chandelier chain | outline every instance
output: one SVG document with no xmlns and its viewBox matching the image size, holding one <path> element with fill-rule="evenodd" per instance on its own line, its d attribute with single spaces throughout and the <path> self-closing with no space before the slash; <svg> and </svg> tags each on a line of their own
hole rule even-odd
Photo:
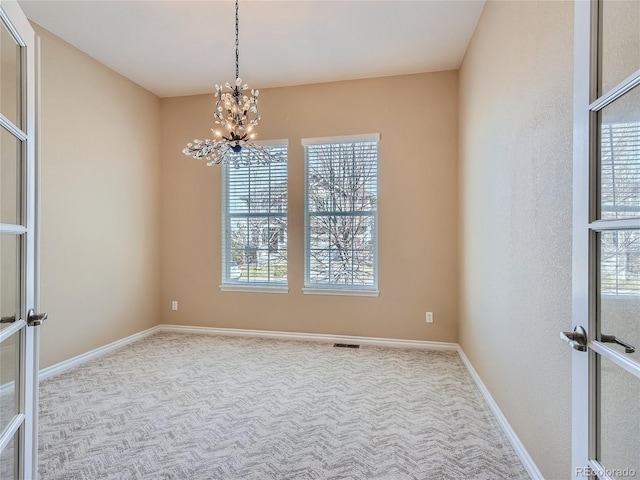
<svg viewBox="0 0 640 480">
<path fill-rule="evenodd" d="M 202 140 L 195 139 L 182 150 L 183 153 L 196 159 L 206 159 L 208 166 L 219 164 L 233 164 L 236 168 L 253 164 L 262 165 L 267 165 L 273 162 L 287 161 L 282 155 L 271 152 L 269 148 L 256 144 L 250 141 L 256 137 L 255 127 L 261 119 L 257 107 L 259 90 L 250 89 L 250 95 L 242 93 L 249 88 L 247 84 L 243 84 L 239 74 L 239 0 L 235 0 L 235 57 L 236 75 L 234 84 L 215 85 L 215 91 L 216 102 L 214 116 L 216 124 L 221 128 L 217 130 L 212 128 L 212 133 L 218 138 Z"/>
<path fill-rule="evenodd" d="M 238 4 L 240 3 L 236 0 L 235 5 L 235 44 L 236 50 L 235 55 L 236 77 L 236 79 L 239 78 L 239 17 L 238 10 L 239 12 Z"/>
</svg>

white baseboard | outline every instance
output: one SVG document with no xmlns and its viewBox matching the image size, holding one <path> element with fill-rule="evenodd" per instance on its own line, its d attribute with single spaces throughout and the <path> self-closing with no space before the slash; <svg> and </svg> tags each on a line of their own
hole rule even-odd
<svg viewBox="0 0 640 480">
<path fill-rule="evenodd" d="M 158 326 L 156 326 L 137 333 L 80 355 L 46 368 L 39 371 L 39 379 L 43 380 L 63 372 L 64 371 L 81 364 L 87 361 L 134 342 L 153 334 L 160 330 Z"/>
<path fill-rule="evenodd" d="M 0 399 L 1 399 L 7 395 L 14 395 L 15 389 L 15 380 L 12 380 L 0 386 Z"/>
<path fill-rule="evenodd" d="M 524 446 L 513 429 L 484 384 L 467 357 L 461 347 L 458 346 L 458 352 L 463 362 L 467 368 L 472 378 L 488 404 L 498 422 L 532 480 L 544 480 L 543 476 Z"/>
<path fill-rule="evenodd" d="M 457 351 L 459 347 L 456 343 L 411 340 L 339 335 L 304 333 L 260 330 L 238 329 L 207 327 L 195 327 L 161 324 L 159 330 L 165 332 L 171 332 L 205 334 L 228 336 L 236 336 L 266 338 L 276 339 L 336 343 L 344 343 L 401 348 L 413 348 L 435 350 L 446 350 Z"/>
</svg>

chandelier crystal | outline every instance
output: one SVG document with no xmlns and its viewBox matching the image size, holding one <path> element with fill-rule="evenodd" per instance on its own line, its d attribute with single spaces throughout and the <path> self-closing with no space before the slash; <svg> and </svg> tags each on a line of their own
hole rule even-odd
<svg viewBox="0 0 640 480">
<path fill-rule="evenodd" d="M 239 29 L 238 0 L 235 1 L 235 13 L 236 79 L 234 85 L 227 83 L 223 86 L 215 85 L 215 91 L 216 102 L 214 116 L 218 129 L 211 129 L 215 139 L 200 140 L 196 139 L 189 143 L 182 151 L 186 155 L 191 156 L 196 159 L 205 159 L 208 166 L 231 163 L 238 167 L 250 164 L 266 164 L 284 160 L 280 156 L 272 154 L 269 150 L 252 142 L 256 135 L 255 128 L 261 118 L 257 107 L 259 90 L 250 89 L 250 96 L 246 93 L 249 88 L 247 84 L 243 84 L 242 80 L 239 75 Z"/>
</svg>

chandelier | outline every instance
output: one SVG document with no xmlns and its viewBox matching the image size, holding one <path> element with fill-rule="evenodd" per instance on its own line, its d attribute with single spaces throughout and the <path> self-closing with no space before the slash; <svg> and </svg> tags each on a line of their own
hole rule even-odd
<svg viewBox="0 0 640 480">
<path fill-rule="evenodd" d="M 234 85 L 227 83 L 223 86 L 215 85 L 215 94 L 216 100 L 214 116 L 218 129 L 211 129 L 215 139 L 199 140 L 195 139 L 182 150 L 183 153 L 196 159 L 205 159 L 208 166 L 232 163 L 236 168 L 245 165 L 254 164 L 266 164 L 284 160 L 278 155 L 274 155 L 267 149 L 252 142 L 256 135 L 255 128 L 261 118 L 257 107 L 259 90 L 250 89 L 251 96 L 247 96 L 248 85 L 243 83 L 239 73 L 239 27 L 238 0 L 235 0 L 235 67 L 236 79 Z"/>
</svg>

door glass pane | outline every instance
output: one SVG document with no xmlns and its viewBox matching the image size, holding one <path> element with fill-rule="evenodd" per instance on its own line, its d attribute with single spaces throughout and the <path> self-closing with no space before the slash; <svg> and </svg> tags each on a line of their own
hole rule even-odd
<svg viewBox="0 0 640 480">
<path fill-rule="evenodd" d="M 606 335 L 612 335 L 625 342 L 637 347 L 635 353 L 626 353 L 624 347 L 613 343 L 608 343 L 608 345 L 640 363 L 640 230 L 621 230 L 620 231 L 604 232 L 600 235 L 601 242 L 600 265 L 600 333 Z"/>
<path fill-rule="evenodd" d="M 0 454 L 0 480 L 15 480 L 18 478 L 17 463 L 17 454 L 16 445 L 18 445 L 18 438 L 19 432 L 16 432 L 5 448 Z"/>
<path fill-rule="evenodd" d="M 18 388 L 19 378 L 19 350 L 20 346 L 19 339 L 20 331 L 7 339 L 0 344 L 0 433 L 4 430 L 18 412 L 18 396 L 19 392 Z"/>
<path fill-rule="evenodd" d="M 11 235 L 0 235 L 0 316 L 1 318 L 0 329 L 5 328 L 19 317 L 19 293 L 20 271 L 19 236 Z"/>
<path fill-rule="evenodd" d="M 0 135 L 0 223 L 13 224 L 20 224 L 21 184 L 21 152 L 22 146 L 20 141 L 4 128 L 1 128 Z"/>
<path fill-rule="evenodd" d="M 640 86 L 636 88 L 603 109 L 600 113 L 600 191 L 601 219 L 615 219 L 635 217 L 640 217 Z"/>
<path fill-rule="evenodd" d="M 640 406 L 640 379 L 623 369 L 619 367 L 609 360 L 599 355 L 599 366 L 598 371 L 600 402 L 598 451 L 598 459 L 613 478 L 628 478 L 632 476 L 631 472 L 640 472 Z"/>
<path fill-rule="evenodd" d="M 602 5 L 602 27 L 601 36 L 602 40 L 601 85 L 601 96 L 640 68 L 640 2 L 625 0 L 603 0 Z"/>
<path fill-rule="evenodd" d="M 1 64 L 0 73 L 0 112 L 17 127 L 21 128 L 21 113 L 20 102 L 21 98 L 20 77 L 21 66 L 20 63 L 20 48 L 16 43 L 2 21 L 0 21 L 0 60 Z"/>
</svg>

